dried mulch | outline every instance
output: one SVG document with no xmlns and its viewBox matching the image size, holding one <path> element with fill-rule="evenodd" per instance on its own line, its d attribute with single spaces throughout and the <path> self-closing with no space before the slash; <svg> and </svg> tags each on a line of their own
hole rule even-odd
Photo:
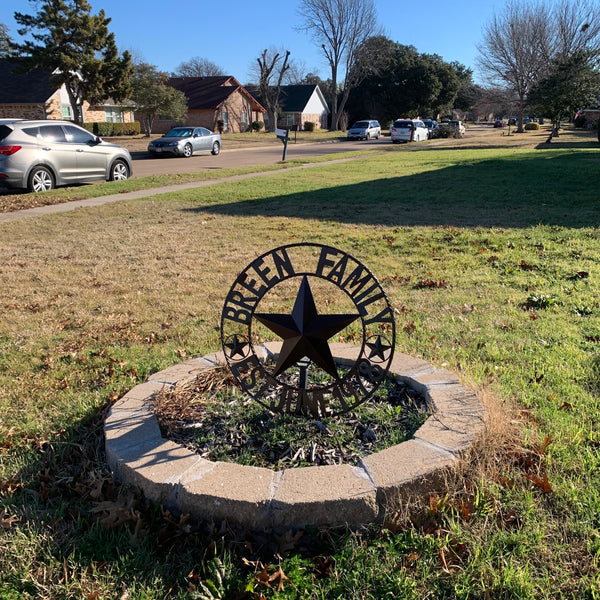
<svg viewBox="0 0 600 600">
<path fill-rule="evenodd" d="M 204 371 L 189 385 L 162 392 L 153 399 L 154 408 L 164 437 L 183 445 L 206 459 L 279 469 L 294 467 L 346 464 L 357 465 L 363 457 L 409 439 L 428 416 L 426 402 L 423 396 L 407 386 L 390 378 L 371 400 L 362 404 L 349 413 L 321 420 L 289 414 L 274 414 L 239 389 L 234 378 L 225 366 Z"/>
</svg>

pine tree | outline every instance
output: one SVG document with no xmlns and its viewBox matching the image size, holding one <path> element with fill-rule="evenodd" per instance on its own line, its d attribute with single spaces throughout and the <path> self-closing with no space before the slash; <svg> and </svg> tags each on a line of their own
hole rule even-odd
<svg viewBox="0 0 600 600">
<path fill-rule="evenodd" d="M 15 44 L 16 50 L 22 57 L 21 68 L 26 71 L 36 68 L 43 68 L 53 72 L 52 83 L 58 87 L 64 84 L 68 94 L 75 122 L 81 122 L 81 108 L 84 100 L 92 104 L 98 103 L 110 97 L 117 101 L 124 99 L 130 91 L 129 82 L 132 71 L 130 54 L 125 51 L 120 57 L 113 35 L 108 29 L 111 19 L 106 17 L 103 9 L 96 15 L 91 15 L 91 7 L 87 0 L 47 0 L 42 2 L 36 15 L 29 15 L 16 12 L 14 16 L 17 23 L 22 26 L 17 32 L 23 36 L 31 34 L 32 39 L 20 44 Z"/>
</svg>

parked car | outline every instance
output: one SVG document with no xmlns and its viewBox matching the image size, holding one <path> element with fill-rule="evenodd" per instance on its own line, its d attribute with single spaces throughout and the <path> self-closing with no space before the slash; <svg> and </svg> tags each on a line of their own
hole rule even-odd
<svg viewBox="0 0 600 600">
<path fill-rule="evenodd" d="M 58 186 L 100 180 L 126 180 L 132 175 L 132 163 L 130 153 L 120 146 L 106 142 L 81 127 L 67 121 L 43 120 L 14 120 L 0 124 L 0 185 L 11 188 L 22 188 L 34 192 L 46 191 Z"/>
<path fill-rule="evenodd" d="M 496 119 L 494 122 L 494 128 L 502 128 L 506 126 L 506 122 L 502 119 Z"/>
<path fill-rule="evenodd" d="M 379 122 L 376 120 L 361 120 L 354 123 L 347 133 L 347 139 L 362 139 L 367 140 L 375 138 L 375 139 L 379 139 L 381 132 L 381 128 Z"/>
<path fill-rule="evenodd" d="M 428 138 L 430 139 L 436 136 L 436 129 L 438 128 L 438 124 L 436 120 L 430 119 L 423 119 L 423 123 L 424 123 L 428 130 Z"/>
<path fill-rule="evenodd" d="M 415 141 L 415 142 L 427 140 L 429 136 L 429 132 L 423 121 L 416 119 L 397 119 L 390 128 L 390 135 L 393 143 Z"/>
<path fill-rule="evenodd" d="M 198 152 L 206 152 L 210 151 L 213 155 L 219 155 L 221 147 L 221 136 L 203 127 L 177 127 L 172 129 L 165 135 L 150 142 L 148 146 L 148 152 L 153 156 L 160 154 L 170 154 L 187 158 Z"/>
</svg>

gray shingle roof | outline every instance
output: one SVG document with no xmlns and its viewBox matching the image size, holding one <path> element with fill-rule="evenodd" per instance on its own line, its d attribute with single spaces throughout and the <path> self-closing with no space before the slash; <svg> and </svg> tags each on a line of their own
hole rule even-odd
<svg viewBox="0 0 600 600">
<path fill-rule="evenodd" d="M 18 59 L 0 59 L 0 104 L 41 104 L 46 102 L 55 93 L 58 88 L 50 83 L 51 72 L 40 68 L 34 69 L 25 74 L 18 73 Z"/>
</svg>

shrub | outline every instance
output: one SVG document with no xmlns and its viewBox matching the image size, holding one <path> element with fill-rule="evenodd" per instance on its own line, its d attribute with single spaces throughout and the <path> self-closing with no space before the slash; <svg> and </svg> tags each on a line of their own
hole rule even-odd
<svg viewBox="0 0 600 600">
<path fill-rule="evenodd" d="M 251 129 L 253 132 L 257 132 L 261 131 L 264 127 L 264 122 L 262 121 L 253 121 L 251 125 Z"/>
<path fill-rule="evenodd" d="M 437 129 L 437 133 L 435 137 L 444 138 L 460 138 L 461 136 L 460 131 L 452 125 L 445 124 L 441 124 Z"/>
<path fill-rule="evenodd" d="M 315 123 L 310 121 L 305 121 L 303 127 L 305 132 L 313 132 L 315 129 Z"/>
<path fill-rule="evenodd" d="M 125 123 L 99 122 L 95 122 L 93 123 L 86 123 L 82 124 L 83 128 L 92 133 L 101 137 L 133 135 L 141 134 L 141 126 L 139 122 Z"/>
<path fill-rule="evenodd" d="M 540 127 L 539 123 L 535 122 L 528 122 L 530 123 L 526 123 L 524 127 L 525 130 L 538 130 L 541 128 Z"/>
<path fill-rule="evenodd" d="M 134 121 L 136 122 L 124 123 L 113 123 L 113 135 L 121 135 L 119 136 L 128 135 L 137 135 L 141 133 L 141 126 L 140 122 Z"/>
<path fill-rule="evenodd" d="M 222 120 L 217 120 L 216 124 L 217 130 L 219 134 L 222 134 L 224 130 L 224 121 Z"/>
</svg>

